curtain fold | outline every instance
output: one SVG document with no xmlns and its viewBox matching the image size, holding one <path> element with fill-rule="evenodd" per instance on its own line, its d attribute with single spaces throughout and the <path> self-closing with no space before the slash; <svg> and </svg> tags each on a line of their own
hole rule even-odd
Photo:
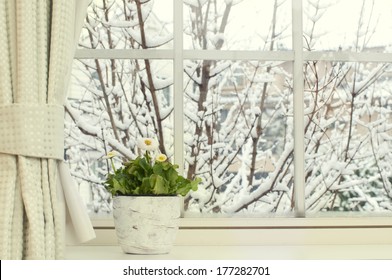
<svg viewBox="0 0 392 280">
<path fill-rule="evenodd" d="M 75 46 L 74 39 L 76 35 L 75 31 L 76 13 L 80 4 L 85 7 L 85 1 L 65 0 L 36 0 L 28 1 L 18 0 L 12 1 L 0 0 L 0 128 L 4 136 L 0 139 L 0 259 L 58 259 L 64 257 L 65 237 L 64 221 L 58 185 L 59 180 L 58 165 L 62 159 L 63 139 L 63 131 L 61 130 L 64 120 L 63 109 L 50 113 L 50 108 L 63 106 Z M 25 113 L 14 113 L 21 107 L 26 108 Z M 45 119 L 44 126 L 39 116 Z M 54 151 L 48 154 L 49 149 Z"/>
</svg>

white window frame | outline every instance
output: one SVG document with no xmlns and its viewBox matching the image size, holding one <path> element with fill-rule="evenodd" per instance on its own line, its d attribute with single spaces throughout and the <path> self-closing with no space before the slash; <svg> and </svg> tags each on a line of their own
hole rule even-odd
<svg viewBox="0 0 392 280">
<path fill-rule="evenodd" d="M 369 216 L 365 217 L 354 216 L 350 217 L 345 216 L 305 218 L 304 142 L 303 72 L 302 67 L 304 62 L 313 60 L 326 61 L 369 62 L 383 62 L 392 63 L 392 53 L 319 52 L 307 52 L 303 50 L 302 0 L 292 0 L 292 37 L 293 47 L 292 51 L 226 51 L 204 50 L 184 50 L 182 34 L 183 9 L 182 0 L 174 0 L 174 47 L 170 50 L 98 50 L 78 49 L 75 54 L 75 59 L 106 58 L 123 59 L 169 59 L 174 61 L 174 69 L 182 69 L 184 59 L 245 60 L 288 61 L 293 63 L 294 117 L 294 162 L 295 170 L 294 177 L 296 210 L 295 217 L 285 218 L 182 218 L 180 224 L 180 230 L 177 240 L 177 245 L 283 245 L 348 244 L 392 244 L 392 217 Z M 174 139 L 174 156 L 176 162 L 184 162 L 183 137 L 183 71 L 174 71 Z M 109 219 L 97 219 L 92 221 L 98 237 L 89 243 L 95 245 L 107 245 L 116 244 L 113 220 Z"/>
</svg>

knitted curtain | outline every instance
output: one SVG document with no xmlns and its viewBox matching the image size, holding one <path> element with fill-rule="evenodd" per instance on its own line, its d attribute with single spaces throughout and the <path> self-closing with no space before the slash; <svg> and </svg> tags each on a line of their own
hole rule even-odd
<svg viewBox="0 0 392 280">
<path fill-rule="evenodd" d="M 63 106 L 75 45 L 75 16 L 79 0 L 0 0 L 0 208 L 0 259 L 56 259 L 64 257 L 65 239 L 65 229 L 64 212 L 58 199 L 63 195 L 59 183 L 58 164 L 63 158 L 63 139 L 64 111 Z"/>
</svg>

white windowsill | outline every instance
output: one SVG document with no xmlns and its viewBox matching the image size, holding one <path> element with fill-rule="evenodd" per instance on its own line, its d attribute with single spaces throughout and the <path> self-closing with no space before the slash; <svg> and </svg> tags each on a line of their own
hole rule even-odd
<svg viewBox="0 0 392 280">
<path fill-rule="evenodd" d="M 233 260 L 250 259 L 281 260 L 332 259 L 392 259 L 392 217 L 342 218 L 332 217 L 334 218 L 308 218 L 304 219 L 292 218 L 266 219 L 236 219 L 232 218 L 212 219 L 185 218 L 181 219 L 179 232 L 174 246 L 171 253 L 166 255 L 135 255 L 125 254 L 117 244 L 117 240 L 112 220 L 93 221 L 97 238 L 85 244 L 67 247 L 66 259 L 121 260 L 150 260 L 181 259 L 186 260 L 197 259 L 201 260 L 212 259 Z"/>
<path fill-rule="evenodd" d="M 392 217 L 369 217 L 367 218 L 304 218 L 254 219 L 250 218 L 238 219 L 231 218 L 219 219 L 201 219 L 185 218 L 180 220 L 180 229 L 176 241 L 176 246 L 280 246 L 347 245 L 392 245 Z M 109 221 L 103 221 L 94 223 L 97 238 L 83 245 L 96 246 L 110 246 L 117 245 L 117 239 L 113 225 L 113 220 Z"/>
<path fill-rule="evenodd" d="M 346 260 L 375 259 L 379 260 L 384 259 L 392 259 L 392 245 L 307 245 L 305 246 L 174 246 L 170 254 L 160 255 L 136 255 L 126 254 L 122 252 L 120 246 L 68 246 L 66 252 L 66 259 L 71 260 L 190 260 L 194 259 L 201 260 L 258 260 L 309 260 L 313 259 L 324 260 Z"/>
</svg>

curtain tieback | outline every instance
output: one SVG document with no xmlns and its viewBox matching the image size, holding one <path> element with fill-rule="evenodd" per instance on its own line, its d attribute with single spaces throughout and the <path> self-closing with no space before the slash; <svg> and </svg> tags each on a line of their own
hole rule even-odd
<svg viewBox="0 0 392 280">
<path fill-rule="evenodd" d="M 62 160 L 64 156 L 64 106 L 45 104 L 29 104 L 13 103 L 15 104 L 0 105 L 0 153 L 28 156 L 30 157 L 51 158 Z"/>
</svg>

